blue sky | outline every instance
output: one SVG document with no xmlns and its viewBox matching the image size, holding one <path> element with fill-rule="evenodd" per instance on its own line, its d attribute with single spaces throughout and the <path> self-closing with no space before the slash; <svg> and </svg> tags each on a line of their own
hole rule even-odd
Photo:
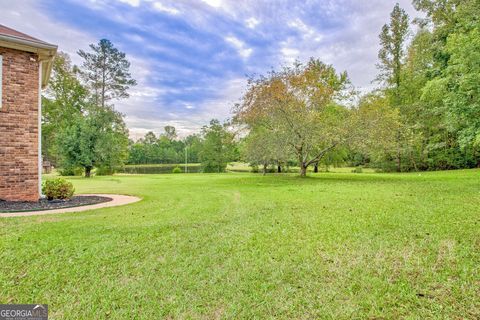
<svg viewBox="0 0 480 320">
<path fill-rule="evenodd" d="M 193 133 L 212 118 L 227 119 L 231 109 L 245 91 L 246 75 L 261 74 L 297 59 L 304 61 L 313 56 L 333 65 L 340 71 L 347 70 L 354 85 L 362 91 L 372 88 L 371 81 L 376 75 L 375 65 L 378 49 L 378 35 L 396 1 L 384 0 L 361 1 L 357 0 L 256 1 L 206 0 L 120 0 L 116 1 L 98 0 L 0 0 L 0 23 L 52 43 L 59 45 L 59 49 L 70 54 L 74 63 L 81 63 L 75 52 L 102 38 L 110 39 L 119 49 L 125 52 L 132 64 L 131 70 L 139 85 L 132 89 L 130 99 L 115 102 L 116 108 L 124 114 L 132 137 L 137 138 L 149 131 L 161 133 L 165 125 L 174 125 L 182 136 Z M 401 0 L 400 3 L 413 18 L 416 14 L 409 0 Z"/>
</svg>

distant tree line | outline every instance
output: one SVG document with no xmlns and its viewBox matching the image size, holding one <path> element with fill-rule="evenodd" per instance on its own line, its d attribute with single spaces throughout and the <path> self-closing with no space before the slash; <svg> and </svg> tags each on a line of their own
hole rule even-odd
<svg viewBox="0 0 480 320">
<path fill-rule="evenodd" d="M 137 141 L 130 140 L 128 164 L 176 164 L 185 162 L 185 157 L 188 157 L 187 161 L 193 163 L 199 163 L 199 157 L 200 137 L 197 135 L 191 135 L 181 140 L 177 138 L 176 129 L 171 126 L 166 126 L 163 133 L 157 136 L 153 132 L 149 132 L 142 138 Z"/>
<path fill-rule="evenodd" d="M 234 134 L 228 130 L 228 124 L 222 124 L 217 120 L 212 120 L 209 125 L 203 127 L 199 134 L 190 135 L 183 139 L 178 139 L 174 126 L 166 126 L 163 133 L 157 136 L 152 132 L 149 132 L 142 138 L 137 141 L 130 140 L 128 164 L 178 164 L 186 161 L 190 163 L 202 163 L 202 172 L 224 172 L 229 161 L 239 160 L 239 154 L 237 150 L 237 145 Z"/>
</svg>

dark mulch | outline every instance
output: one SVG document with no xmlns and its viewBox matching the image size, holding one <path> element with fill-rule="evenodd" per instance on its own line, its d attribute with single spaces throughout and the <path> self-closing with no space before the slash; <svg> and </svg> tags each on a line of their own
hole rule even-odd
<svg viewBox="0 0 480 320">
<path fill-rule="evenodd" d="M 37 202 L 20 202 L 6 201 L 0 200 L 0 212 L 17 212 L 30 211 L 51 210 L 55 209 L 75 207 L 87 205 L 91 205 L 101 203 L 108 202 L 112 200 L 111 198 L 98 196 L 75 196 L 68 200 L 50 200 L 43 199 Z"/>
</svg>

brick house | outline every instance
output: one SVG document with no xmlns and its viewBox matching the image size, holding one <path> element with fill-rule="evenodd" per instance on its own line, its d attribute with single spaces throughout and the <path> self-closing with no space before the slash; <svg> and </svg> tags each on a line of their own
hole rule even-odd
<svg viewBox="0 0 480 320">
<path fill-rule="evenodd" d="M 12 201 L 38 201 L 41 195 L 41 89 L 47 85 L 52 67 L 53 58 L 56 54 L 57 46 L 39 40 L 0 24 L 0 199 Z"/>
</svg>

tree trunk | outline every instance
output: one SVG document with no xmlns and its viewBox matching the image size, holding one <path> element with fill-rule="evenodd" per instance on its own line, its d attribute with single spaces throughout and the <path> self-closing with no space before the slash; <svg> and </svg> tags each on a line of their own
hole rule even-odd
<svg viewBox="0 0 480 320">
<path fill-rule="evenodd" d="M 85 168 L 85 176 L 86 178 L 90 178 L 91 176 L 91 171 L 92 167 L 88 166 L 86 167 Z"/>
<path fill-rule="evenodd" d="M 264 164 L 263 167 L 263 175 L 266 175 L 267 169 L 267 164 Z"/>
<path fill-rule="evenodd" d="M 318 163 L 315 163 L 314 166 L 314 173 L 318 173 Z"/>
<path fill-rule="evenodd" d="M 303 162 L 301 162 L 300 168 L 301 166 L 300 172 L 300 176 L 302 177 L 306 177 L 307 167 L 305 163 Z"/>
<path fill-rule="evenodd" d="M 280 164 L 278 164 L 277 167 L 277 173 L 281 173 L 282 172 L 282 168 Z"/>
</svg>

